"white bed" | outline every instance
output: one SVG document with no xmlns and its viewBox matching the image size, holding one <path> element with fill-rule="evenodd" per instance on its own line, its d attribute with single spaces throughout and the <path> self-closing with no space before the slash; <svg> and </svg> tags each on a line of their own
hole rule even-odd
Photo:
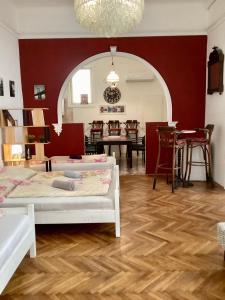
<svg viewBox="0 0 225 300">
<path fill-rule="evenodd" d="M 34 195 L 25 197 L 18 197 L 14 195 L 14 190 L 20 188 L 17 186 L 11 189 L 11 193 L 7 191 L 7 195 L 4 196 L 4 200 L 0 203 L 0 207 L 8 206 L 13 207 L 30 204 L 30 203 L 34 204 L 35 214 L 35 223 L 40 224 L 74 223 L 115 223 L 115 231 L 116 237 L 120 237 L 120 219 L 119 196 L 119 170 L 117 165 L 111 165 L 111 180 L 108 191 L 105 195 L 94 195 L 94 194 L 87 196 L 69 196 L 70 192 L 66 192 L 66 196 L 47 196 L 47 195 L 36 197 Z M 0 177 L 0 188 L 1 186 L 1 180 L 5 179 Z M 44 173 L 47 175 L 51 176 L 51 172 L 49 173 Z M 34 178 L 36 175 L 32 175 L 30 179 Z M 14 180 L 10 179 L 10 183 L 14 182 Z M 22 183 L 26 185 L 26 180 Z M 30 177 L 30 174 L 26 175 Z"/>
<path fill-rule="evenodd" d="M 35 234 L 34 219 L 34 205 L 28 205 L 27 207 L 7 208 L 1 208 L 0 211 L 0 272 L 0 295 L 14 273 L 23 258 L 30 249 L 30 256 L 35 258 L 36 254 Z"/>
</svg>

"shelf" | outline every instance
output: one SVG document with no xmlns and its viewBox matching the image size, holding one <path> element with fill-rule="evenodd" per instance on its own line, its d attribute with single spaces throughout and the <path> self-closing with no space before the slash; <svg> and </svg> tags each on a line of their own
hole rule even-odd
<svg viewBox="0 0 225 300">
<path fill-rule="evenodd" d="M 20 158 L 22 159 L 14 158 L 16 159 L 5 160 L 5 162 L 24 162 L 28 163 L 32 162 L 30 163 L 34 162 L 32 163 L 42 162 L 46 162 L 50 160 L 51 159 L 46 157 L 42 159 L 38 159 L 38 160 L 34 158 L 30 159 Z"/>
<path fill-rule="evenodd" d="M 1 108 L 0 110 L 22 110 L 20 111 L 25 110 L 34 110 L 38 109 L 45 110 L 49 110 L 49 108 L 35 107 L 37 108 Z"/>
<path fill-rule="evenodd" d="M 44 111 L 49 109 L 47 108 L 34 107 L 36 108 L 11 108 L 0 109 L 0 128 L 2 128 L 3 138 L 2 136 L 3 144 L 2 142 L 3 150 L 3 159 L 5 163 L 17 163 L 24 162 L 28 164 L 30 163 L 39 161 L 40 162 L 48 161 L 49 159 L 45 157 L 44 149 L 46 144 L 49 144 L 50 126 L 45 124 L 44 115 Z M 17 111 L 15 110 L 23 112 L 23 125 L 18 125 L 18 124 L 9 111 Z M 25 152 L 25 157 L 21 158 L 17 153 L 16 145 L 21 145 L 21 147 L 18 146 L 19 150 Z M 34 142 L 27 142 L 32 135 L 34 135 Z M 46 142 L 39 142 L 35 140 L 39 140 L 42 135 Z M 32 154 L 32 159 L 25 159 L 31 156 Z M 33 128 L 35 130 L 29 130 L 29 128 Z M 40 136 L 40 132 L 42 133 Z"/>
<path fill-rule="evenodd" d="M 22 125 L 18 126 L 0 126 L 0 128 L 4 128 L 2 129 L 7 128 L 48 128 L 51 126 L 49 125 L 39 125 L 41 126 L 37 125 L 36 126 L 34 125 Z"/>
<path fill-rule="evenodd" d="M 42 144 L 40 145 L 44 144 L 42 145 L 50 144 L 50 142 L 35 142 L 31 143 L 27 142 L 17 142 L 13 143 L 5 143 L 2 145 L 8 145 L 6 146 L 15 145 L 33 145 Z"/>
</svg>

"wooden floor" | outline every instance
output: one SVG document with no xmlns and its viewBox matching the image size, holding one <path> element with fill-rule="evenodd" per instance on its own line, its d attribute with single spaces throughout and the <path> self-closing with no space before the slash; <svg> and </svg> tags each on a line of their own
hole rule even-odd
<svg viewBox="0 0 225 300">
<path fill-rule="evenodd" d="M 194 187 L 188 188 L 178 188 L 173 195 L 170 188 L 162 179 L 157 186 L 157 191 L 152 191 L 152 179 L 146 176 L 126 175 L 120 177 L 121 183 L 121 214 L 122 234 L 120 239 L 114 238 L 114 226 L 109 224 L 83 225 L 40 225 L 36 227 L 37 237 L 37 259 L 25 258 L 7 287 L 1 299 L 42 300 L 48 299 L 53 300 L 96 300 L 139 300 L 144 299 L 148 300 L 191 299 L 225 299 L 225 265 L 223 261 L 223 254 L 216 240 L 216 223 L 225 219 L 225 191 L 219 187 L 212 189 L 204 183 L 195 183 Z"/>
</svg>

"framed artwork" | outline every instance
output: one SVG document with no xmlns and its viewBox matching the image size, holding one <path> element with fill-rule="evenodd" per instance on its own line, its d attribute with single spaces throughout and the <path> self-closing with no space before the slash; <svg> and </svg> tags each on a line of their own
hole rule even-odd
<svg viewBox="0 0 225 300">
<path fill-rule="evenodd" d="M 4 96 L 4 89 L 3 78 L 0 78 L 0 96 Z"/>
<path fill-rule="evenodd" d="M 9 83 L 10 98 L 11 97 L 15 97 L 15 81 L 10 80 Z"/>
<path fill-rule="evenodd" d="M 213 51 L 211 52 L 209 56 L 208 67 L 208 87 L 207 92 L 208 94 L 212 94 L 215 92 L 219 92 L 217 93 L 222 94 L 224 89 L 223 82 L 223 73 L 224 55 L 222 51 L 222 50 L 217 47 L 213 47 Z"/>
<path fill-rule="evenodd" d="M 99 113 L 104 114 L 125 114 L 125 105 L 103 105 L 99 107 Z"/>
<path fill-rule="evenodd" d="M 88 104 L 88 94 L 81 94 L 81 104 Z"/>
<path fill-rule="evenodd" d="M 34 85 L 34 99 L 37 100 L 45 100 L 46 98 L 46 92 L 45 85 Z"/>
</svg>

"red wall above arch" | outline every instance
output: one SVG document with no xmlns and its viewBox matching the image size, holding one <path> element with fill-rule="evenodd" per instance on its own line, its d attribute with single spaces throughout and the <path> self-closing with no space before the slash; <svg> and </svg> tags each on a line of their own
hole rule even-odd
<svg viewBox="0 0 225 300">
<path fill-rule="evenodd" d="M 172 37 L 147 37 L 115 38 L 111 39 L 103 38 L 52 39 L 24 39 L 19 41 L 22 83 L 24 102 L 24 107 L 49 107 L 50 109 L 46 118 L 48 123 L 53 123 L 57 122 L 57 101 L 62 84 L 70 72 L 79 64 L 86 59 L 92 56 L 100 53 L 109 51 L 111 46 L 117 46 L 118 51 L 130 53 L 138 56 L 146 60 L 157 69 L 164 79 L 169 89 L 171 95 L 173 108 L 173 120 L 179 121 L 179 126 L 183 128 L 190 128 L 204 126 L 205 106 L 206 59 L 206 54 L 207 36 L 174 36 Z M 33 88 L 34 84 L 46 84 L 46 100 L 42 101 L 35 101 L 33 95 Z M 66 147 L 70 146 L 63 143 L 61 147 Z M 54 149 L 54 138 L 52 141 Z"/>
</svg>

